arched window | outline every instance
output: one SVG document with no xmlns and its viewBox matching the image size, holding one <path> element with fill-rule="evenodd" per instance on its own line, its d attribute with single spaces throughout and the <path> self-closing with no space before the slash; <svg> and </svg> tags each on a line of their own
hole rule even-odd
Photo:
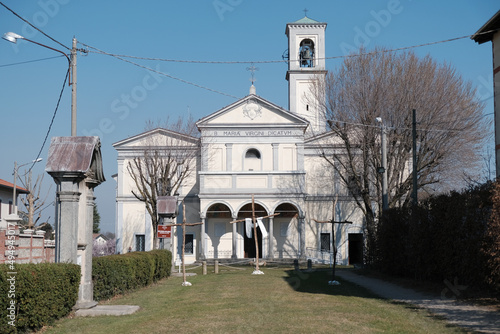
<svg viewBox="0 0 500 334">
<path fill-rule="evenodd" d="M 254 149 L 250 149 L 246 152 L 245 156 L 246 160 L 247 158 L 254 159 L 259 159 L 261 158 L 260 153 L 258 150 Z"/>
<path fill-rule="evenodd" d="M 252 148 L 247 150 L 245 154 L 244 169 L 250 171 L 262 170 L 261 158 L 261 153 L 256 149 Z"/>
<path fill-rule="evenodd" d="M 303 39 L 300 44 L 299 55 L 300 63 L 300 67 L 314 67 L 314 57 L 315 53 L 314 42 L 310 39 Z"/>
</svg>

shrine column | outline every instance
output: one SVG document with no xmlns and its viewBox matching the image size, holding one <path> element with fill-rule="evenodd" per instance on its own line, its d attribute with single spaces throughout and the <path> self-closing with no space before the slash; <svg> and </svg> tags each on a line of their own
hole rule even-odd
<svg viewBox="0 0 500 334">
<path fill-rule="evenodd" d="M 81 193 L 78 187 L 79 182 L 75 182 L 73 178 L 66 179 L 62 180 L 58 178 L 54 178 L 57 184 L 56 201 L 55 237 L 56 241 L 55 263 L 72 263 L 77 264 L 77 250 L 78 244 L 77 240 L 78 230 L 78 214 L 79 202 Z"/>
<path fill-rule="evenodd" d="M 231 258 L 233 259 L 237 259 L 237 224 L 232 224 L 232 254 Z M 237 215 L 233 215 L 232 220 L 237 220 Z"/>
<path fill-rule="evenodd" d="M 274 259 L 274 217 L 269 217 L 269 247 L 268 256 L 270 259 Z"/>
<path fill-rule="evenodd" d="M 92 263 L 93 241 L 93 233 L 92 235 L 94 221 L 93 217 L 95 201 L 93 189 L 94 184 L 88 182 L 85 189 L 86 201 L 84 210 L 86 211 L 86 216 L 78 226 L 78 255 L 82 264 L 81 271 L 81 280 L 79 290 L 79 294 L 76 308 L 89 308 L 94 306 L 98 303 L 93 300 Z"/>
</svg>

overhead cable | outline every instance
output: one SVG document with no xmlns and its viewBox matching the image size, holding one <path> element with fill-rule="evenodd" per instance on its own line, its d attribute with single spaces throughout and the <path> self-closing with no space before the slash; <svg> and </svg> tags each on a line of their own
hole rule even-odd
<svg viewBox="0 0 500 334">
<path fill-rule="evenodd" d="M 117 55 L 111 55 L 110 53 L 110 56 L 133 65 L 147 70 L 167 77 L 184 83 L 190 85 L 219 94 L 230 97 L 236 99 L 240 99 L 240 97 L 239 97 L 219 91 L 211 88 L 194 83 L 168 74 L 151 68 L 137 63 L 123 58 Z M 81 44 L 88 48 L 90 48 L 103 52 L 103 51 L 85 44 L 83 43 L 79 43 Z"/>
<path fill-rule="evenodd" d="M 111 53 L 100 50 L 83 43 L 78 42 L 86 47 L 94 49 L 87 52 L 90 52 L 115 57 L 128 58 L 142 60 L 155 61 L 202 64 L 249 64 L 253 63 L 255 64 L 278 63 L 287 63 L 291 60 L 265 60 L 257 61 L 259 60 L 239 61 L 219 61 L 197 60 L 170 59 L 164 58 L 144 57 Z M 328 60 L 339 59 L 363 56 L 384 53 L 394 52 L 416 48 L 450 42 L 471 37 L 474 35 L 464 35 L 466 36 L 457 37 L 444 40 L 397 48 L 393 49 L 373 51 L 364 53 L 349 54 L 347 55 L 317 58 L 319 60 Z M 482 33 L 481 34 L 491 33 L 493 30 Z"/>
<path fill-rule="evenodd" d="M 69 76 L 69 71 L 67 71 L 65 77 L 59 96 L 53 115 L 50 123 L 45 137 L 37 156 L 34 161 L 38 160 L 42 152 L 47 140 L 49 135 L 55 118 L 57 113 L 62 96 Z M 33 168 L 36 162 L 33 162 L 29 170 L 30 172 L 32 168 Z"/>
<path fill-rule="evenodd" d="M 4 7 L 17 17 L 29 25 L 33 28 L 38 31 L 51 40 L 68 50 L 72 50 L 66 46 L 53 38 L 25 19 L 8 7 L 2 2 L 0 0 L 0 5 L 2 5 Z"/>
<path fill-rule="evenodd" d="M 26 61 L 14 63 L 1 65 L 0 64 L 0 68 L 5 67 L 13 66 L 18 65 L 30 63 L 41 61 L 43 61 L 53 59 L 61 57 L 63 57 L 63 55 L 59 55 L 57 56 L 56 56 L 45 58 L 33 60 Z"/>
</svg>

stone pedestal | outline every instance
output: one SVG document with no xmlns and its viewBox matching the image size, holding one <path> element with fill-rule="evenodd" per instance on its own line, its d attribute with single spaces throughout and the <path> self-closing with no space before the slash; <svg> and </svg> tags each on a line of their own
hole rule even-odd
<svg viewBox="0 0 500 334">
<path fill-rule="evenodd" d="M 92 256 L 93 240 L 92 236 L 93 224 L 94 188 L 104 181 L 100 148 L 100 142 L 98 137 L 54 137 L 52 140 L 47 161 L 46 171 L 52 176 L 57 186 L 56 201 L 56 254 L 55 258 L 56 262 L 73 263 L 81 265 L 81 280 L 76 308 L 90 308 L 97 304 L 93 299 L 92 268 Z"/>
</svg>

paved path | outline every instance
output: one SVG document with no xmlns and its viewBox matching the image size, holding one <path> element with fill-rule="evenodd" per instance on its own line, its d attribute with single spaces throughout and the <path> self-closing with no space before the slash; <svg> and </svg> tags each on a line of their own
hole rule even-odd
<svg viewBox="0 0 500 334">
<path fill-rule="evenodd" d="M 364 287 L 370 290 L 381 297 L 415 305 L 427 309 L 434 314 L 445 317 L 449 323 L 459 326 L 466 329 L 483 333 L 500 333 L 500 312 L 495 311 L 491 308 L 480 306 L 473 306 L 461 303 L 451 299 L 443 299 L 421 293 L 386 282 L 379 279 L 372 278 L 357 274 L 350 270 L 337 270 L 336 275 L 346 280 Z"/>
</svg>

